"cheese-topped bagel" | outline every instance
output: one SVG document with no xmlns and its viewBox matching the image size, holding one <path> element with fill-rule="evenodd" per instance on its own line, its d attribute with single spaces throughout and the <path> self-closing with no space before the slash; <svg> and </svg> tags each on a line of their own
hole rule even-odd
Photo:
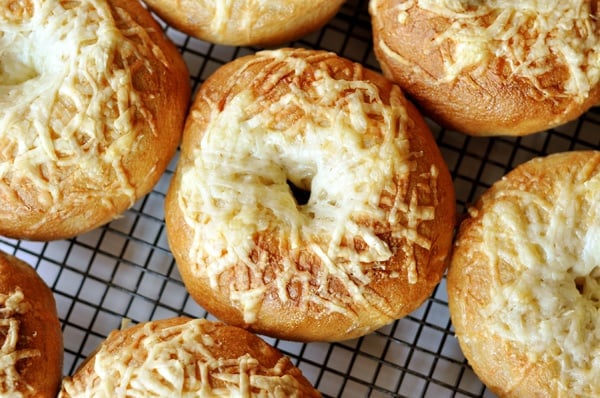
<svg viewBox="0 0 600 398">
<path fill-rule="evenodd" d="M 374 46 L 377 57 L 385 74 L 397 82 L 421 108 L 423 112 L 444 126 L 475 135 L 523 135 L 551 128 L 576 118 L 592 106 L 600 103 L 600 36 L 599 11 L 596 0 L 555 0 L 542 2 L 531 0 L 495 0 L 489 1 L 375 0 L 369 3 L 373 26 Z"/>
<path fill-rule="evenodd" d="M 180 317 L 147 322 L 122 330 L 112 332 L 101 345 L 74 374 L 63 381 L 60 398 L 77 397 L 246 397 L 276 398 L 280 397 L 313 398 L 321 396 L 290 360 L 260 338 L 244 330 L 203 319 L 192 319 Z"/>
<path fill-rule="evenodd" d="M 45 240 L 70 237 L 109 221 L 149 191 L 158 180 L 177 148 L 189 99 L 190 88 L 186 66 L 176 48 L 164 36 L 160 27 L 137 1 L 111 0 L 62 1 L 58 0 L 12 1 L 0 10 L 0 221 L 0 234 L 21 238 Z"/>
<path fill-rule="evenodd" d="M 334 16 L 345 0 L 179 0 L 175 6 L 173 0 L 144 0 L 154 12 L 171 25 L 190 35 L 209 42 L 227 45 L 273 45 L 296 39 L 319 28 Z"/>
<path fill-rule="evenodd" d="M 454 224 L 454 192 L 448 170 L 424 120 L 397 87 L 382 76 L 331 53 L 298 49 L 284 49 L 240 58 L 216 71 L 200 88 L 184 131 L 181 157 L 166 200 L 166 220 L 170 245 L 189 292 L 201 305 L 226 322 L 247 327 L 263 334 L 299 340 L 340 340 L 362 335 L 401 317 L 418 307 L 431 293 L 444 272 Z M 297 198 L 291 192 L 297 188 L 309 192 L 308 200 Z"/>
<path fill-rule="evenodd" d="M 532 160 L 520 166 L 490 188 L 469 212 L 470 216 L 461 225 L 448 275 L 448 293 L 451 317 L 461 347 L 475 371 L 489 388 L 501 396 L 520 397 L 594 397 L 600 395 L 600 316 L 600 152 L 568 152 Z"/>
<path fill-rule="evenodd" d="M 32 267 L 16 257 L 0 252 L 0 397 L 54 397 L 58 392 L 62 378 L 63 344 L 61 328 L 53 295 L 50 289 Z"/>
</svg>

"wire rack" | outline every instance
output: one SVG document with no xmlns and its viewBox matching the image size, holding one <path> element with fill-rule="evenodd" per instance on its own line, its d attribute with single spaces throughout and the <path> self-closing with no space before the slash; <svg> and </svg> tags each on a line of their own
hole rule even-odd
<svg viewBox="0 0 600 398">
<path fill-rule="evenodd" d="M 54 292 L 63 329 L 65 347 L 64 374 L 71 374 L 112 330 L 118 328 L 124 318 L 139 322 L 181 315 L 214 318 L 192 300 L 187 294 L 167 243 L 163 207 L 165 194 L 177 161 L 176 156 L 154 190 L 116 220 L 100 228 L 69 240 L 46 242 L 20 241 L 0 238 L 0 249 L 17 256 L 34 266 Z M 448 312 L 445 280 L 441 281 L 429 299 L 412 314 L 365 337 L 338 343 L 300 343 L 264 338 L 290 358 L 325 397 L 493 397 L 468 366 L 455 338 Z M 572 122 L 553 130 L 519 138 L 474 138 L 430 124 L 454 180 L 459 215 L 487 188 L 514 167 L 536 156 L 568 150 L 600 148 L 600 111 L 596 108 Z M 370 18 L 367 9 L 368 0 L 348 0 L 334 19 L 320 30 L 287 45 L 329 50 L 376 70 L 380 70 L 372 51 Z M 190 71 L 190 83 L 194 90 L 218 67 L 240 56 L 252 53 L 260 49 L 217 46 L 191 38 L 163 24 L 166 33 L 180 49 Z"/>
</svg>

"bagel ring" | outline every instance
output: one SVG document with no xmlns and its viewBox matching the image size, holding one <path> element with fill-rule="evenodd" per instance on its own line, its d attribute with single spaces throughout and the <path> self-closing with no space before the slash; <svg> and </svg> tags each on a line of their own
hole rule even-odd
<svg viewBox="0 0 600 398">
<path fill-rule="evenodd" d="M 0 345 L 2 349 L 0 353 L 0 395 L 6 397 L 55 397 L 59 390 L 62 377 L 63 351 L 63 342 L 61 326 L 58 316 L 55 299 L 51 290 L 33 267 L 14 256 L 0 251 Z"/>
<path fill-rule="evenodd" d="M 455 219 L 454 188 L 446 165 L 426 123 L 397 87 L 382 76 L 333 53 L 300 49 L 280 49 L 239 58 L 216 71 L 200 88 L 185 127 L 179 162 L 166 198 L 166 221 L 169 243 L 188 291 L 203 307 L 223 321 L 263 334 L 294 340 L 342 340 L 364 335 L 411 312 L 430 296 L 446 268 Z M 305 195 L 294 195 L 292 191 L 305 191 Z"/>
<path fill-rule="evenodd" d="M 179 143 L 189 99 L 190 84 L 186 67 L 181 56 L 146 9 L 138 1 L 116 0 L 27 0 L 5 4 L 0 12 L 0 166 L 0 234 L 18 239 L 51 240 L 72 237 L 110 221 L 151 190 L 166 168 Z"/>
<path fill-rule="evenodd" d="M 235 46 L 268 45 L 275 45 L 299 38 L 319 28 L 333 18 L 345 0 L 277 0 L 255 1 L 223 0 L 179 0 L 176 7 L 171 0 L 144 0 L 153 11 L 172 26 L 190 35 L 212 43 Z"/>
<path fill-rule="evenodd" d="M 80 397 L 113 396 L 114 388 L 118 386 L 118 396 L 168 397 L 177 396 L 226 397 L 232 396 L 249 397 L 321 397 L 318 392 L 292 363 L 290 359 L 258 337 L 244 330 L 204 319 L 177 317 L 141 323 L 125 329 L 112 332 L 100 346 L 72 376 L 65 378 L 59 398 Z"/>
<path fill-rule="evenodd" d="M 423 113 L 445 127 L 476 136 L 493 135 L 526 135 L 558 126 L 579 117 L 591 107 L 600 104 L 600 26 L 597 2 L 586 0 L 540 2 L 531 0 L 517 1 L 510 0 L 437 2 L 428 0 L 372 0 L 369 5 L 373 28 L 374 49 L 384 74 L 399 84 L 411 100 L 415 101 Z"/>
<path fill-rule="evenodd" d="M 600 395 L 600 366 L 600 321 L 598 315 L 600 305 L 600 152 L 584 151 L 562 153 L 534 159 L 518 167 L 484 193 L 460 227 L 447 279 L 450 314 L 460 346 L 474 371 L 489 388 L 501 397 L 591 397 Z"/>
</svg>

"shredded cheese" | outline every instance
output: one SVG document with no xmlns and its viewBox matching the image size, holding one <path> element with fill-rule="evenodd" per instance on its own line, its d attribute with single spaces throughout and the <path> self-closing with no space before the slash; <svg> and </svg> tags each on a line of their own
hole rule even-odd
<svg viewBox="0 0 600 398">
<path fill-rule="evenodd" d="M 154 322 L 148 322 L 128 337 L 127 344 L 116 351 L 104 343 L 94 357 L 94 369 L 95 377 L 87 384 L 68 377 L 63 384 L 63 390 L 69 397 L 104 398 L 116 398 L 123 397 L 136 398 L 177 396 L 178 397 L 260 397 L 265 398 L 300 397 L 302 389 L 297 380 L 285 372 L 286 362 L 289 366 L 289 359 L 282 357 L 272 368 L 261 363 L 249 353 L 236 358 L 224 358 L 216 355 L 215 350 L 223 342 L 215 341 L 211 336 L 216 326 L 203 319 L 194 319 L 183 324 L 164 328 L 157 328 Z"/>
<path fill-rule="evenodd" d="M 395 311 L 385 299 L 369 291 L 368 285 L 375 270 L 385 270 L 385 264 L 397 250 L 405 250 L 409 283 L 416 283 L 419 278 L 414 249 L 418 245 L 428 250 L 432 241 L 418 231 L 420 224 L 435 217 L 435 206 L 421 204 L 415 195 L 408 197 L 401 181 L 406 180 L 420 154 L 411 153 L 406 135 L 409 120 L 400 101 L 401 91 L 394 87 L 390 106 L 384 103 L 376 86 L 359 78 L 346 80 L 334 79 L 325 69 L 310 65 L 312 61 L 280 51 L 260 53 L 245 66 L 249 67 L 255 62 L 266 64 L 255 80 L 269 87 L 287 76 L 290 90 L 278 98 L 255 97 L 251 89 L 244 90 L 223 104 L 210 103 L 211 118 L 201 142 L 193 151 L 193 164 L 180 164 L 182 179 L 178 200 L 186 220 L 194 232 L 191 256 L 207 266 L 198 266 L 196 272 L 209 278 L 212 288 L 219 289 L 220 276 L 228 272 L 238 276 L 237 283 L 229 288 L 231 301 L 243 311 L 246 323 L 254 322 L 269 286 L 276 285 L 276 294 L 283 303 L 291 299 L 306 308 L 313 303 L 327 311 L 354 316 L 351 307 L 355 304 L 389 316 Z M 272 250 L 282 256 L 275 279 L 268 277 L 269 258 L 265 253 L 253 259 L 258 234 L 270 234 L 280 247 Z M 289 188 L 288 181 L 311 192 L 308 203 L 298 206 Z M 437 170 L 432 167 L 428 183 L 420 187 L 437 203 Z M 389 247 L 382 235 L 388 232 L 407 241 L 403 249 Z M 318 271 L 300 266 L 300 254 L 313 258 Z M 340 284 L 346 287 L 347 293 L 333 293 L 332 284 Z M 381 203 L 385 195 L 392 198 L 388 212 Z M 236 83 L 246 71 L 245 67 L 229 80 Z M 297 81 L 303 77 L 311 82 L 300 87 Z M 281 115 L 300 114 L 290 122 Z M 402 223 L 407 212 L 408 222 Z"/>
<path fill-rule="evenodd" d="M 25 359 L 41 356 L 40 351 L 36 349 L 21 348 L 17 349 L 20 339 L 19 331 L 20 325 L 20 321 L 17 316 L 25 314 L 30 308 L 21 289 L 17 288 L 14 292 L 7 294 L 0 294 L 0 336 L 2 336 L 0 350 L 0 393 L 3 397 L 18 398 L 26 396 L 24 393 L 31 389 L 22 379 L 17 368 L 17 363 Z"/>
<path fill-rule="evenodd" d="M 151 42 L 147 32 L 121 9 L 114 9 L 121 21 L 125 21 L 132 26 L 124 31 L 118 30 L 110 8 L 105 1 L 95 0 L 66 1 L 62 0 L 29 0 L 22 2 L 12 2 L 10 7 L 0 10 L 0 140 L 0 198 L 22 201 L 23 205 L 49 210 L 65 195 L 59 184 L 62 175 L 77 171 L 87 174 L 87 188 L 110 203 L 114 190 L 121 191 L 135 201 L 135 191 L 123 167 L 124 158 L 136 143 L 139 126 L 136 120 L 144 117 L 153 127 L 153 118 L 133 87 L 131 68 L 149 68 L 147 58 L 165 59 L 158 48 Z M 31 186 L 31 192 L 38 192 L 35 199 L 16 196 L 14 187 L 24 184 Z M 107 181 L 108 170 L 113 170 L 115 181 Z"/>
<path fill-rule="evenodd" d="M 527 0 L 495 0 L 480 2 L 465 0 L 411 0 L 399 2 L 395 9 L 399 24 L 407 23 L 409 10 L 416 6 L 437 16 L 451 19 L 451 25 L 435 39 L 443 57 L 445 73 L 441 80 L 451 82 L 466 71 L 475 74 L 482 73 L 493 58 L 505 59 L 512 75 L 527 79 L 545 97 L 550 96 L 550 89 L 556 91 L 556 87 L 549 88 L 544 86 L 542 77 L 558 65 L 563 65 L 569 71 L 567 80 L 560 83 L 565 96 L 571 96 L 583 101 L 600 80 L 600 59 L 597 14 L 593 14 L 592 2 L 588 0 L 551 0 L 547 1 Z M 385 0 L 371 1 L 371 13 L 375 13 Z M 390 44 L 381 43 L 389 52 Z"/>
<path fill-rule="evenodd" d="M 587 171 L 584 167 L 580 176 L 568 176 L 554 183 L 561 188 L 558 197 L 548 197 L 533 193 L 527 193 L 517 188 L 504 191 L 483 215 L 483 247 L 487 247 L 486 255 L 490 260 L 490 268 L 494 273 L 491 279 L 495 282 L 490 293 L 491 301 L 481 314 L 490 320 L 491 330 L 498 335 L 520 345 L 533 361 L 557 360 L 561 369 L 562 378 L 558 382 L 574 396 L 598 396 L 600 392 L 600 316 L 600 245 L 598 239 L 600 231 L 600 174 L 584 181 Z"/>
<path fill-rule="evenodd" d="M 224 34 L 229 31 L 230 34 L 236 33 L 240 35 L 252 36 L 254 30 L 268 28 L 267 24 L 277 16 L 284 18 L 292 15 L 295 10 L 304 0 L 299 0 L 280 2 L 275 2 L 268 0 L 209 0 L 202 2 L 202 7 L 206 10 L 210 10 L 211 19 L 210 22 L 211 31 L 215 32 L 219 34 Z"/>
</svg>

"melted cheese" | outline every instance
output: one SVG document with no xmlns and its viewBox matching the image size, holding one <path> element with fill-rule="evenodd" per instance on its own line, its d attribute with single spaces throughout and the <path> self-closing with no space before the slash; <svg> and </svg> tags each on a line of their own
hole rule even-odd
<svg viewBox="0 0 600 398">
<path fill-rule="evenodd" d="M 231 14 L 233 10 L 233 0 L 216 0 L 213 5 L 214 9 L 213 17 L 211 21 L 211 29 L 217 32 L 222 33 L 226 30 L 227 26 L 227 21 L 231 19 Z"/>
<path fill-rule="evenodd" d="M 600 377 L 600 246 L 598 238 L 600 231 L 600 175 L 587 181 L 569 176 L 555 183 L 561 188 L 558 197 L 550 197 L 529 193 L 516 189 L 503 192 L 483 217 L 484 240 L 482 246 L 486 247 L 495 283 L 490 293 L 492 300 L 482 314 L 490 320 L 493 332 L 520 345 L 532 360 L 558 361 L 562 377 L 558 382 L 575 396 L 598 396 L 600 392 L 598 381 Z M 584 168 L 582 176 L 588 172 Z"/>
<path fill-rule="evenodd" d="M 31 186 L 31 192 L 37 192 L 36 205 L 49 210 L 63 195 L 59 186 L 60 176 L 76 169 L 87 174 L 90 189 L 110 200 L 113 192 L 105 188 L 111 185 L 106 182 L 107 169 L 112 170 L 116 179 L 112 187 L 130 196 L 133 204 L 135 192 L 123 168 L 123 160 L 135 144 L 138 127 L 134 123 L 135 118 L 145 117 L 152 125 L 152 117 L 133 88 L 130 68 L 149 68 L 147 59 L 151 57 L 160 59 L 164 58 L 156 46 L 151 43 L 146 31 L 121 9 L 115 9 L 120 18 L 132 26 L 122 33 L 118 28 L 107 4 L 100 0 L 83 0 L 75 2 L 55 0 L 32 0 L 24 5 L 14 2 L 16 8 L 30 6 L 33 12 L 0 11 L 0 159 L 0 196 L 14 200 L 26 200 L 15 196 L 12 187 L 26 183 Z"/>
<path fill-rule="evenodd" d="M 434 218 L 435 208 L 419 204 L 417 197 L 407 198 L 395 179 L 407 179 L 419 155 L 409 152 L 405 126 L 410 122 L 400 101 L 401 92 L 396 87 L 391 96 L 391 105 L 384 105 L 376 86 L 361 80 L 336 80 L 324 70 L 309 66 L 305 59 L 289 56 L 283 52 L 263 52 L 253 62 L 268 63 L 257 80 L 269 87 L 288 75 L 298 76 L 314 74 L 314 82 L 300 87 L 291 79 L 288 92 L 276 99 L 256 98 L 250 88 L 228 99 L 227 104 L 211 104 L 211 119 L 200 144 L 193 152 L 193 164 L 181 165 L 182 180 L 178 198 L 187 223 L 195 230 L 190 256 L 206 264 L 207 269 L 199 268 L 195 271 L 209 277 L 213 288 L 218 289 L 220 276 L 229 271 L 238 276 L 238 283 L 231 287 L 231 299 L 243 311 L 246 322 L 253 322 L 271 282 L 265 271 L 268 267 L 269 258 L 252 259 L 256 246 L 255 236 L 270 233 L 280 246 L 279 251 L 283 255 L 275 279 L 277 295 L 282 302 L 293 300 L 305 307 L 312 303 L 324 308 L 326 312 L 338 312 L 353 316 L 348 305 L 372 306 L 371 310 L 384 314 L 395 313 L 385 299 L 367 290 L 375 269 L 384 269 L 394 250 L 378 234 L 374 226 L 385 225 L 395 238 L 406 238 L 407 271 L 410 283 L 416 283 L 418 277 L 414 249 L 418 245 L 428 250 L 431 241 L 418 232 L 421 222 Z M 311 191 L 308 203 L 298 206 L 286 181 Z M 316 258 L 320 264 L 319 271 L 304 269 L 297 263 L 300 252 Z M 432 168 L 427 192 L 437 200 L 435 185 L 438 171 Z M 389 211 L 382 210 L 381 202 L 384 192 L 395 198 Z M 331 292 L 333 282 L 341 283 L 348 291 L 344 294 Z M 246 69 L 242 69 L 229 80 L 237 83 Z M 398 221 L 408 212 L 406 226 Z M 295 113 L 302 117 L 287 118 L 283 116 Z M 364 242 L 360 251 L 355 245 L 356 241 Z"/>
<path fill-rule="evenodd" d="M 223 358 L 216 355 L 214 349 L 224 342 L 214 341 L 210 334 L 216 327 L 206 320 L 196 319 L 183 324 L 162 329 L 156 328 L 153 322 L 147 323 L 128 338 L 126 346 L 120 347 L 117 351 L 109 349 L 107 343 L 94 355 L 94 367 L 95 379 L 85 385 L 73 379 L 67 378 L 63 384 L 63 391 L 71 397 L 102 398 L 115 397 L 143 398 L 148 397 L 260 397 L 264 398 L 277 397 L 300 397 L 302 388 L 294 377 L 285 373 L 285 366 L 289 364 L 289 360 L 283 356 L 273 367 L 265 366 L 250 354 L 246 354 L 237 358 Z"/>
<path fill-rule="evenodd" d="M 274 2 L 267 0 L 211 0 L 202 2 L 202 6 L 207 10 L 212 10 L 211 15 L 210 24 L 211 30 L 219 34 L 227 34 L 246 35 L 248 39 L 253 34 L 252 30 L 268 28 L 269 21 L 275 21 L 276 15 L 281 19 L 290 17 L 298 6 L 294 3 L 301 3 L 301 1 Z"/>
<path fill-rule="evenodd" d="M 600 80 L 600 47 L 597 24 L 597 15 L 591 14 L 591 2 L 587 0 L 554 0 L 545 2 L 534 0 L 496 0 L 481 2 L 462 0 L 411 0 L 400 3 L 395 10 L 398 22 L 403 25 L 408 19 L 408 9 L 418 7 L 434 14 L 452 20 L 450 26 L 435 39 L 443 55 L 445 74 L 441 79 L 450 83 L 467 70 L 473 74 L 481 73 L 493 58 L 503 58 L 513 75 L 529 80 L 543 95 L 551 95 L 542 82 L 542 77 L 561 64 L 570 72 L 567 80 L 561 83 L 564 94 L 583 100 Z M 371 13 L 375 13 L 385 0 L 376 0 L 370 3 Z"/>
<path fill-rule="evenodd" d="M 20 322 L 16 316 L 24 314 L 30 309 L 21 290 L 18 287 L 15 291 L 9 294 L 0 294 L 0 335 L 4 338 L 0 347 L 0 394 L 4 397 L 18 398 L 24 396 L 23 392 L 26 392 L 30 387 L 24 383 L 17 369 L 17 363 L 24 359 L 40 356 L 39 350 L 33 349 L 16 349 L 20 338 L 19 333 Z"/>
</svg>

